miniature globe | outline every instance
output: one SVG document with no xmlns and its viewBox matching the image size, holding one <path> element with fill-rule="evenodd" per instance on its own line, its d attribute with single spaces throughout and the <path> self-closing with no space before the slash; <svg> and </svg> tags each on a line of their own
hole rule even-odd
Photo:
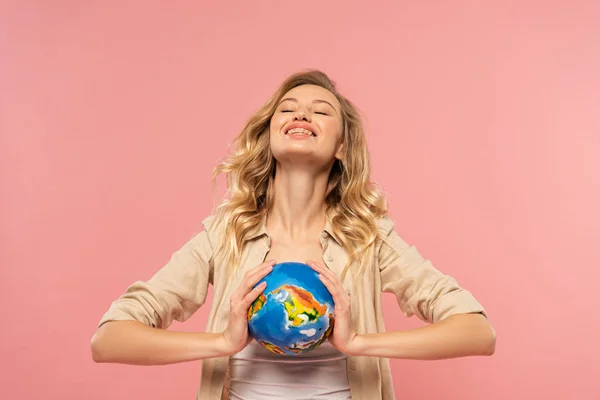
<svg viewBox="0 0 600 400">
<path fill-rule="evenodd" d="M 272 271 L 257 284 L 265 281 L 267 285 L 264 291 L 253 303 L 248 311 L 248 324 L 249 332 L 257 342 L 270 351 L 277 354 L 292 356 L 312 351 L 322 344 L 328 337 L 333 329 L 334 317 L 334 301 L 328 290 L 320 280 L 316 271 L 306 264 L 291 262 L 275 264 Z"/>
</svg>

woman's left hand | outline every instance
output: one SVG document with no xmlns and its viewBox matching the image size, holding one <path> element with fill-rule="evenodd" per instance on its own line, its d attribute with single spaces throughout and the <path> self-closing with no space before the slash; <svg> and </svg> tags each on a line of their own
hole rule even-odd
<svg viewBox="0 0 600 400">
<path fill-rule="evenodd" d="M 336 349 L 346 354 L 352 355 L 355 350 L 358 335 L 352 324 L 350 301 L 350 297 L 342 285 L 339 279 L 335 273 L 321 263 L 313 261 L 307 261 L 307 264 L 319 274 L 319 277 L 332 296 L 334 303 L 334 328 L 329 337 L 329 340 Z"/>
</svg>

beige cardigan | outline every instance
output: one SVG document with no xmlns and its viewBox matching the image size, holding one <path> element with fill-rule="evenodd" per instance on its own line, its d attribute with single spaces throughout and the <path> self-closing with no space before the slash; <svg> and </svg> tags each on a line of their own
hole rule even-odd
<svg viewBox="0 0 600 400">
<path fill-rule="evenodd" d="M 181 322 L 189 318 L 205 301 L 209 284 L 213 285 L 213 297 L 206 332 L 221 332 L 227 327 L 230 296 L 245 272 L 263 262 L 269 250 L 270 242 L 265 226 L 247 241 L 236 277 L 227 275 L 227 268 L 212 261 L 217 232 L 213 231 L 210 223 L 213 217 L 203 220 L 204 229 L 172 255 L 170 261 L 149 280 L 135 282 L 110 307 L 98 325 L 113 320 L 136 320 L 153 327 L 167 329 L 174 319 Z M 460 287 L 452 277 L 442 274 L 427 260 L 422 257 L 414 246 L 409 246 L 394 230 L 394 223 L 388 216 L 378 220 L 378 228 L 389 244 L 380 244 L 374 253 L 373 268 L 367 269 L 364 276 L 356 280 L 348 273 L 343 283 L 351 297 L 351 312 L 358 334 L 384 332 L 384 324 L 381 303 L 381 292 L 390 292 L 394 294 L 403 313 L 407 316 L 415 315 L 422 320 L 431 323 L 436 322 L 458 313 L 486 313 L 481 304 L 466 290 Z M 387 359 L 368 357 L 348 357 L 347 372 L 353 400 L 395 400 L 390 366 Z M 202 378 L 196 399 L 215 400 L 227 398 L 228 357 L 203 360 Z M 346 251 L 341 247 L 328 223 L 320 236 L 324 263 L 339 276 L 348 258 Z"/>
</svg>

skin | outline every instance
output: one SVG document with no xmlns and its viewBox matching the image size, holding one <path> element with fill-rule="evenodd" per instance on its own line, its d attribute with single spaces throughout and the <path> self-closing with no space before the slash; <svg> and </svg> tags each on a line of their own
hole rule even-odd
<svg viewBox="0 0 600 400">
<path fill-rule="evenodd" d="M 351 324 L 350 305 L 350 298 L 335 274 L 321 263 L 308 261 L 309 265 L 318 272 L 321 280 L 331 293 L 335 304 L 335 326 L 329 340 L 338 350 L 348 355 L 425 360 L 445 359 L 481 355 L 492 355 L 495 350 L 495 334 L 487 320 L 482 314 L 456 314 L 436 323 L 410 330 L 359 335 Z"/>
<path fill-rule="evenodd" d="M 325 192 L 329 171 L 336 158 L 340 160 L 343 147 L 341 142 L 342 124 L 340 105 L 334 95 L 321 87 L 306 85 L 291 90 L 284 98 L 293 98 L 298 100 L 282 102 L 271 122 L 271 147 L 277 162 L 277 171 L 275 179 L 275 199 L 273 208 L 267 220 L 267 229 L 278 242 L 288 243 L 284 248 L 316 240 L 325 223 Z M 336 323 L 329 340 L 336 349 L 349 355 L 429 360 L 478 355 L 492 355 L 495 350 L 495 333 L 485 317 L 480 314 L 460 314 L 452 316 L 440 322 L 411 330 L 373 334 L 358 335 L 351 323 L 350 298 L 337 276 L 321 262 L 306 259 L 305 262 L 318 272 L 322 281 L 332 294 L 335 304 Z M 291 140 L 281 133 L 294 121 L 304 121 L 314 128 L 318 137 L 300 140 Z"/>
<path fill-rule="evenodd" d="M 270 137 L 271 149 L 276 162 L 276 173 L 274 181 L 275 193 L 273 205 L 267 217 L 267 229 L 272 239 L 272 249 L 268 257 L 305 262 L 306 258 L 321 257 L 322 250 L 318 241 L 318 235 L 326 224 L 325 197 L 329 174 L 334 161 L 341 158 L 343 150 L 342 137 L 342 121 L 340 105 L 336 97 L 328 91 L 318 86 L 306 85 L 292 89 L 284 96 L 271 120 L 270 127 Z M 316 137 L 302 137 L 297 139 L 285 134 L 286 130 L 295 123 L 302 123 L 315 133 Z"/>
<path fill-rule="evenodd" d="M 264 289 L 264 285 L 251 290 L 258 282 L 272 270 L 273 262 L 265 262 L 247 272 L 230 299 L 231 310 L 227 329 L 222 333 L 177 332 L 153 328 L 136 321 L 113 321 L 102 325 L 92 338 L 91 347 L 93 360 L 100 363 L 116 363 L 136 365 L 164 365 L 231 355 L 236 353 L 245 347 L 251 339 L 248 335 L 246 313 L 251 304 Z"/>
<path fill-rule="evenodd" d="M 247 310 L 264 289 L 264 285 L 253 288 L 256 283 L 270 272 L 277 258 L 287 261 L 300 258 L 319 273 L 320 278 L 331 293 L 335 302 L 335 326 L 329 340 L 334 347 L 347 355 L 429 360 L 493 354 L 495 349 L 495 334 L 487 319 L 479 314 L 460 314 L 424 327 L 403 331 L 358 335 L 351 323 L 350 299 L 336 275 L 320 262 L 321 252 L 318 237 L 326 222 L 324 201 L 329 171 L 336 159 L 342 159 L 342 121 L 340 104 L 332 93 L 318 86 L 305 85 L 290 90 L 279 105 L 270 123 L 270 142 L 276 165 L 274 204 L 267 218 L 267 229 L 272 239 L 272 247 L 266 262 L 254 268 L 247 273 L 231 297 L 228 327 L 223 333 L 174 332 L 152 328 L 136 321 L 117 321 L 107 323 L 100 327 L 92 339 L 92 356 L 95 361 L 143 365 L 169 364 L 215 357 L 230 356 L 239 352 L 252 341 L 247 329 Z M 315 133 L 317 137 L 292 137 L 284 133 L 292 123 L 302 123 Z"/>
</svg>

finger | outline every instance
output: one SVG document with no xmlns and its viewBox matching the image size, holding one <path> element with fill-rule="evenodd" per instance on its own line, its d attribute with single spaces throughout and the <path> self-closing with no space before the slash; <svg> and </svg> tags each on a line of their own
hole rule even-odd
<svg viewBox="0 0 600 400">
<path fill-rule="evenodd" d="M 306 263 L 318 273 L 325 276 L 332 282 L 340 285 L 341 287 L 341 283 L 337 275 L 337 274 L 322 264 L 312 261 L 310 261 Z"/>
<path fill-rule="evenodd" d="M 315 270 L 316 270 L 319 272 L 321 272 L 324 268 L 317 262 L 311 260 L 307 260 L 306 263 L 308 265 Z"/>
<path fill-rule="evenodd" d="M 254 287 L 258 282 L 272 271 L 275 261 L 270 261 L 260 265 L 247 273 L 240 285 L 240 289 L 244 295 L 248 294 Z"/>
<path fill-rule="evenodd" d="M 306 263 L 313 268 L 317 269 L 322 270 L 328 269 L 321 263 L 317 261 L 309 260 L 307 260 Z"/>
<path fill-rule="evenodd" d="M 263 274 L 267 269 L 269 272 L 276 263 L 275 259 L 269 261 L 265 262 L 253 268 L 246 272 L 245 277 L 246 278 L 250 279 L 259 274 Z"/>
<path fill-rule="evenodd" d="M 273 266 L 274 264 L 269 263 L 259 269 L 249 276 L 248 275 L 247 280 L 249 283 L 251 288 L 255 286 L 257 282 L 258 282 L 267 275 L 273 270 Z"/>
<path fill-rule="evenodd" d="M 273 266 L 276 264 L 276 260 L 268 260 L 251 269 L 251 271 L 256 271 L 269 266 Z"/>
<path fill-rule="evenodd" d="M 262 282 L 259 284 L 246 295 L 243 299 L 240 306 L 245 310 L 247 311 L 251 305 L 265 289 L 266 287 L 266 282 Z"/>
<path fill-rule="evenodd" d="M 275 262 L 270 262 L 265 264 L 261 264 L 260 268 L 257 268 L 250 272 L 247 277 L 248 280 L 258 280 L 263 277 L 267 275 L 268 273 L 272 271 Z"/>
<path fill-rule="evenodd" d="M 343 286 L 338 282 L 333 282 L 327 277 L 323 275 L 319 275 L 320 280 L 321 280 L 332 296 L 336 306 L 347 305 L 349 302 L 349 296 L 347 292 Z"/>
<path fill-rule="evenodd" d="M 329 275 L 331 274 L 336 275 L 330 269 L 326 267 L 322 264 L 321 263 L 310 260 L 306 262 L 312 269 L 321 274 Z"/>
<path fill-rule="evenodd" d="M 342 300 L 341 296 L 346 293 L 342 286 L 331 281 L 327 276 L 323 275 L 319 275 L 319 278 L 328 290 L 334 299 L 334 301 L 338 301 Z"/>
<path fill-rule="evenodd" d="M 339 290 L 346 292 L 338 277 L 335 273 L 321 264 L 313 261 L 309 261 L 310 265 L 319 275 L 319 277 L 325 278 L 330 286 L 327 290 L 334 291 L 341 291 Z"/>
</svg>

